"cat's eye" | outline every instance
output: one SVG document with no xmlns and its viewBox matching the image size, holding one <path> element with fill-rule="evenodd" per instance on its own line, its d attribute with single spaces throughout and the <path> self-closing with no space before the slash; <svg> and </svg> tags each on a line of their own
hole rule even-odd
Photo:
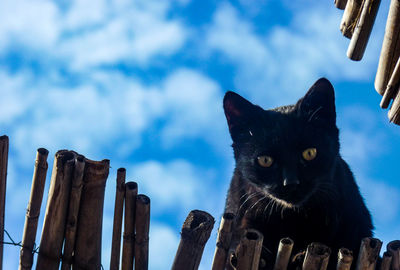
<svg viewBox="0 0 400 270">
<path fill-rule="evenodd" d="M 305 150 L 304 150 L 302 154 L 303 158 L 308 161 L 310 161 L 314 159 L 315 159 L 315 158 L 317 154 L 317 149 L 315 148 L 309 148 Z"/>
<path fill-rule="evenodd" d="M 270 167 L 273 163 L 273 158 L 269 156 L 263 155 L 265 156 L 261 156 L 257 157 L 258 164 L 263 167 Z"/>
</svg>

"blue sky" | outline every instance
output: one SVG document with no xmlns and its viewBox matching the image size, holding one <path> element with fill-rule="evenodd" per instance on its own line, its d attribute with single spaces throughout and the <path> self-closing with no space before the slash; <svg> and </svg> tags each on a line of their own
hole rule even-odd
<svg viewBox="0 0 400 270">
<path fill-rule="evenodd" d="M 348 40 L 341 36 L 339 26 L 342 13 L 329 1 L 255 1 L 251 0 L 215 1 L 178 0 L 172 1 L 138 0 L 96 1 L 5 0 L 0 2 L 0 95 L 0 133 L 10 136 L 10 150 L 6 213 L 6 228 L 17 241 L 22 238 L 25 210 L 28 201 L 36 149 L 43 146 L 50 151 L 49 168 L 58 149 L 72 149 L 92 159 L 111 159 L 111 167 L 106 190 L 103 227 L 103 265 L 108 269 L 114 203 L 116 170 L 120 167 L 127 168 L 127 180 L 139 182 L 139 192 L 151 197 L 150 269 L 169 269 L 176 251 L 181 225 L 191 209 L 200 209 L 210 212 L 216 219 L 216 224 L 204 253 L 201 269 L 210 269 L 218 224 L 223 211 L 225 196 L 234 165 L 229 136 L 222 108 L 222 99 L 226 90 L 234 90 L 255 103 L 268 108 L 293 103 L 304 94 L 316 79 L 325 75 L 334 84 L 336 91 L 338 122 L 341 139 L 341 153 L 351 166 L 374 220 L 376 236 L 387 242 L 398 237 L 400 232 L 400 173 L 397 169 L 400 128 L 387 122 L 386 111 L 379 109 L 380 96 L 375 92 L 373 85 L 389 4 L 389 0 L 383 0 L 364 59 L 359 63 L 346 59 Z M 19 256 L 19 248 L 5 247 L 5 269 L 16 269 Z M 43 218 L 45 202 L 44 198 L 40 225 Z"/>
</svg>

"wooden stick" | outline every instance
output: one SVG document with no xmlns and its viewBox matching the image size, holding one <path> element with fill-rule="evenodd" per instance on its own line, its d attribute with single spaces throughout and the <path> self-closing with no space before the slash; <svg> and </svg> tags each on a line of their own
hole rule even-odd
<svg viewBox="0 0 400 270">
<path fill-rule="evenodd" d="M 213 261 L 212 266 L 212 270 L 224 270 L 227 262 L 228 253 L 231 241 L 232 235 L 233 223 L 235 215 L 231 213 L 224 213 L 221 220 L 220 226 L 218 232 L 216 247 Z"/>
<path fill-rule="evenodd" d="M 382 243 L 379 239 L 367 237 L 363 238 L 361 243 L 359 256 L 357 261 L 356 270 L 374 270 L 376 265 L 376 261 L 379 255 L 380 250 L 382 245 Z"/>
<path fill-rule="evenodd" d="M 110 161 L 106 159 L 101 161 L 96 161 L 85 159 L 85 166 L 83 180 L 83 186 L 81 194 L 81 198 L 78 218 L 74 256 L 73 269 L 100 269 L 101 265 L 102 222 L 103 218 L 104 197 L 106 181 L 109 173 Z"/>
<path fill-rule="evenodd" d="M 138 187 L 137 183 L 133 182 L 128 182 L 125 186 L 125 209 L 124 230 L 123 241 L 122 264 L 122 270 L 129 270 L 133 269 L 134 255 L 135 226 L 136 204 L 136 199 L 138 191 Z"/>
<path fill-rule="evenodd" d="M 363 0 L 348 0 L 346 4 L 346 5 L 342 19 L 340 26 L 340 29 L 343 35 L 348 38 L 351 38 L 353 34 L 356 25 L 361 11 L 361 7 Z"/>
<path fill-rule="evenodd" d="M 112 240 L 112 244 L 110 266 L 110 270 L 119 270 L 120 258 L 121 234 L 122 228 L 123 210 L 123 206 L 125 194 L 125 188 L 126 168 L 120 168 L 117 170 L 116 189 L 115 205 L 114 212 L 113 233 Z"/>
<path fill-rule="evenodd" d="M 209 238 L 215 221 L 213 217 L 206 212 L 198 210 L 194 210 L 189 213 L 182 227 L 181 239 L 171 270 L 193 270 L 198 269 L 205 245 Z"/>
<path fill-rule="evenodd" d="M 303 264 L 303 269 L 312 270 L 326 270 L 328 265 L 329 259 L 331 252 L 330 248 L 320 243 L 310 243 L 312 244 L 308 245 L 305 257 Z"/>
<path fill-rule="evenodd" d="M 275 263 L 274 270 L 286 270 L 288 265 L 294 243 L 292 242 L 294 241 L 289 238 L 282 238 L 279 243 L 277 255 Z"/>
<path fill-rule="evenodd" d="M 75 160 L 74 165 L 74 171 L 72 181 L 71 191 L 69 201 L 69 207 L 65 235 L 65 241 L 64 246 L 63 259 L 61 269 L 63 270 L 67 270 L 71 269 L 73 252 L 76 240 L 76 235 L 77 225 L 81 195 L 83 183 L 83 179 L 85 166 L 85 159 L 82 155 L 78 155 Z"/>
<path fill-rule="evenodd" d="M 6 136 L 0 136 L 0 270 L 2 270 L 3 256 L 3 252 L 4 230 L 5 210 L 6 188 L 7 169 L 8 163 L 9 142 L 9 138 Z"/>
<path fill-rule="evenodd" d="M 61 257 L 67 216 L 68 202 L 71 186 L 71 180 L 73 172 L 75 155 L 73 152 L 62 150 L 56 153 L 55 157 L 47 203 L 38 258 L 37 262 L 36 269 L 58 269 Z"/>
<path fill-rule="evenodd" d="M 392 254 L 392 258 L 391 269 L 394 270 L 399 270 L 400 268 L 400 240 L 396 240 L 389 242 L 387 245 L 387 250 Z"/>
<path fill-rule="evenodd" d="M 384 252 L 380 268 L 380 270 L 390 270 L 391 265 L 392 261 L 392 253 L 387 251 L 385 252 Z"/>
<path fill-rule="evenodd" d="M 337 270 L 350 270 L 353 259 L 353 254 L 350 250 L 345 248 L 341 248 L 338 253 L 338 257 Z"/>
<path fill-rule="evenodd" d="M 258 270 L 261 255 L 263 236 L 259 231 L 252 229 L 247 229 L 245 233 L 240 242 L 236 250 L 236 255 L 237 263 L 236 270 Z"/>
<path fill-rule="evenodd" d="M 364 1 L 360 16 L 358 20 L 351 39 L 347 52 L 347 56 L 351 59 L 357 61 L 361 60 L 364 54 L 375 20 L 380 4 L 381 0 L 366 0 Z"/>
<path fill-rule="evenodd" d="M 47 159 L 49 151 L 43 148 L 39 148 L 37 151 L 32 182 L 30 197 L 27 208 L 22 243 L 22 247 L 20 251 L 20 257 L 19 270 L 29 270 L 32 268 L 33 260 L 33 252 L 35 244 L 38 222 L 43 196 L 48 166 Z"/>
<path fill-rule="evenodd" d="M 339 9 L 344 10 L 346 6 L 347 2 L 347 0 L 335 0 L 334 2 L 336 7 Z"/>
<path fill-rule="evenodd" d="M 395 67 L 392 74 L 390 78 L 387 86 L 382 98 L 380 105 L 381 108 L 388 108 L 389 105 L 391 100 L 395 98 L 398 91 L 399 84 L 400 80 L 400 58 L 399 58 L 396 63 Z"/>
<path fill-rule="evenodd" d="M 147 270 L 148 268 L 149 239 L 150 214 L 150 199 L 145 195 L 141 194 L 137 196 L 136 203 L 136 208 L 135 229 L 136 233 L 135 242 L 135 270 Z"/>
<path fill-rule="evenodd" d="M 397 0 L 392 0 L 390 6 L 388 17 L 385 30 L 384 39 L 382 45 L 377 72 L 375 80 L 375 87 L 377 92 L 382 95 L 384 94 L 389 79 L 393 71 L 395 65 L 400 55 L 400 41 L 399 37 L 400 31 L 400 2 Z"/>
<path fill-rule="evenodd" d="M 398 125 L 400 125 L 400 91 L 398 91 L 391 107 L 389 111 L 388 112 L 388 117 L 390 121 Z"/>
</svg>

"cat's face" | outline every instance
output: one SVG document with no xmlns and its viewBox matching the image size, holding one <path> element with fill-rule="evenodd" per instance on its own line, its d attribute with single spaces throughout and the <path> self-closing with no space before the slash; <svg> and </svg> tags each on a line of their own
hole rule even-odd
<svg viewBox="0 0 400 270">
<path fill-rule="evenodd" d="M 260 107 L 252 104 L 240 96 L 232 92 L 226 94 L 224 100 L 224 109 L 233 143 L 234 152 L 236 161 L 236 169 L 242 174 L 243 178 L 251 182 L 260 191 L 264 192 L 268 196 L 287 206 L 300 206 L 313 196 L 323 196 L 317 193 L 323 189 L 324 185 L 329 185 L 332 178 L 334 163 L 338 155 L 339 148 L 334 99 L 334 93 L 332 85 L 325 79 L 320 79 L 311 88 L 303 98 L 298 101 L 296 105 L 282 107 L 271 110 L 264 110 Z"/>
</svg>

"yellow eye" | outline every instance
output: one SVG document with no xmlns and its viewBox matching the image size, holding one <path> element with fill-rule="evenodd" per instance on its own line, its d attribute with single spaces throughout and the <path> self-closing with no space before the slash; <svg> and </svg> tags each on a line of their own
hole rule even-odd
<svg viewBox="0 0 400 270">
<path fill-rule="evenodd" d="M 257 158 L 258 164 L 263 167 L 269 167 L 271 166 L 273 162 L 273 158 L 269 156 L 260 156 L 258 157 Z"/>
<path fill-rule="evenodd" d="M 304 150 L 302 154 L 303 158 L 308 161 L 310 161 L 314 159 L 316 157 L 317 153 L 317 149 L 315 148 L 309 148 L 305 150 Z"/>
</svg>

